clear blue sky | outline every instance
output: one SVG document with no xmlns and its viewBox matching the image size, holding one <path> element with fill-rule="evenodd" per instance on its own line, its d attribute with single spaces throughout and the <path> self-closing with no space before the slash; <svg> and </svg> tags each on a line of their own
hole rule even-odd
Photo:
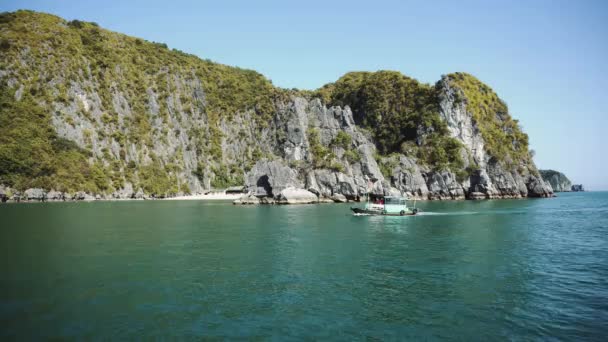
<svg viewBox="0 0 608 342">
<path fill-rule="evenodd" d="M 24 8 L 56 14 L 65 18 L 94 21 L 106 28 L 153 41 L 166 42 L 169 46 L 226 64 L 254 69 L 269 77 L 277 86 L 313 89 L 335 80 L 347 71 L 388 69 L 400 71 L 423 82 L 434 83 L 443 74 L 458 71 L 469 72 L 491 86 L 509 105 L 512 115 L 519 120 L 530 137 L 531 147 L 536 150 L 536 163 L 541 168 L 552 168 L 562 171 L 574 182 L 580 182 L 593 189 L 608 189 L 608 109 L 608 1 L 332 1 L 326 0 L 284 1 L 57 1 L 1 0 L 1 11 Z"/>
</svg>

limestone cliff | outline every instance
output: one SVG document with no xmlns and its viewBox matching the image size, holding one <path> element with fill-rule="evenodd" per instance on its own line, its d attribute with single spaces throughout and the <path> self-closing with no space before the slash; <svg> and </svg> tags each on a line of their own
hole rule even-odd
<svg viewBox="0 0 608 342">
<path fill-rule="evenodd" d="M 352 73 L 316 91 L 281 90 L 257 72 L 222 65 L 157 44 L 105 30 L 94 23 L 64 20 L 55 16 L 28 11 L 0 14 L 0 198 L 5 199 L 45 200 L 162 197 L 245 184 L 251 193 L 243 203 L 300 203 L 357 200 L 367 192 L 400 194 L 422 199 L 550 197 L 552 188 L 541 179 L 527 149 L 527 138 L 491 89 L 469 75 L 460 73 L 444 76 L 436 85 L 426 85 L 395 72 Z"/>
<path fill-rule="evenodd" d="M 543 179 L 550 184 L 554 192 L 568 192 L 572 191 L 572 184 L 570 180 L 562 173 L 554 170 L 540 170 L 540 173 Z"/>
<path fill-rule="evenodd" d="M 280 192 L 289 187 L 304 188 L 318 195 L 320 199 L 340 201 L 335 195 L 343 195 L 349 200 L 356 200 L 366 192 L 368 180 L 372 180 L 371 192 L 406 195 L 411 198 L 426 199 L 461 199 L 547 197 L 553 194 L 551 187 L 543 181 L 531 159 L 517 160 L 517 165 L 499 160 L 487 151 L 485 144 L 464 92 L 450 82 L 449 76 L 445 76 L 437 85 L 441 119 L 446 122 L 450 135 L 461 143 L 461 153 L 465 162 L 464 168 L 467 172 L 464 176 L 448 169 L 438 170 L 431 165 L 421 164 L 419 159 L 399 153 L 393 153 L 387 156 L 379 156 L 370 137 L 365 135 L 354 123 L 353 115 L 349 107 L 342 109 L 338 107 L 326 108 L 316 99 L 310 102 L 303 99 L 294 99 L 295 105 L 292 110 L 283 112 L 282 121 L 287 122 L 287 137 L 281 159 L 289 162 L 261 160 L 247 175 L 246 181 L 252 192 L 249 198 L 243 199 L 244 203 L 258 203 L 256 198 L 265 197 L 267 202 L 280 198 Z M 314 168 L 314 149 L 303 132 L 312 129 L 319 132 L 321 144 L 330 148 L 344 168 L 340 170 Z M 335 141 L 339 132 L 345 132 L 354 139 L 347 149 L 336 145 Z M 355 150 L 359 156 L 356 161 L 350 161 L 342 156 L 350 150 Z M 503 120 L 511 119 L 504 114 Z"/>
</svg>

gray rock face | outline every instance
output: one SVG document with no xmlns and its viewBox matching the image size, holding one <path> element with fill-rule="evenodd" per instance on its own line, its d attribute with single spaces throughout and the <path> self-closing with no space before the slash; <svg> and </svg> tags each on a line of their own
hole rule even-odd
<svg viewBox="0 0 608 342">
<path fill-rule="evenodd" d="M 343 109 L 339 107 L 328 108 L 322 105 L 319 99 L 308 101 L 302 98 L 294 97 L 291 103 L 279 106 L 279 110 L 275 121 L 279 123 L 277 128 L 279 139 L 270 143 L 278 146 L 277 150 L 280 157 L 288 161 L 300 161 L 306 163 L 311 163 L 313 159 L 307 134 L 312 129 L 317 131 L 321 145 L 329 147 L 340 132 L 348 133 L 352 140 L 350 150 L 355 152 L 361 159 L 352 163 L 344 158 L 345 149 L 338 147 L 331 147 L 332 151 L 337 155 L 339 160 L 345 168 L 344 173 L 354 178 L 365 178 L 365 176 L 382 181 L 384 178 L 374 158 L 375 146 L 372 141 L 363 134 L 355 125 L 351 110 L 347 107 Z"/>
<path fill-rule="evenodd" d="M 467 154 L 471 156 L 476 164 L 480 167 L 484 167 L 487 160 L 484 148 L 484 141 L 471 113 L 467 110 L 466 103 L 457 101 L 457 93 L 459 90 L 452 88 L 447 78 L 443 77 L 441 81 L 441 85 L 442 91 L 440 95 L 440 116 L 444 119 L 448 126 L 451 136 L 456 138 L 461 141 L 467 150 Z"/>
<path fill-rule="evenodd" d="M 463 143 L 463 159 L 474 163 L 470 167 L 477 170 L 469 177 L 458 179 L 454 173 L 447 171 L 435 171 L 418 165 L 416 159 L 398 154 L 382 158 L 384 165 L 390 165 L 387 177 L 383 175 L 377 162 L 374 143 L 355 126 L 350 108 L 324 107 L 319 100 L 308 101 L 302 98 L 293 98 L 291 102 L 280 106 L 275 121 L 278 125 L 272 129 L 277 140 L 271 139 L 267 141 L 279 156 L 279 160 L 261 160 L 245 175 L 245 183 L 251 194 L 256 196 L 261 200 L 242 200 L 248 203 L 281 203 L 286 201 L 279 198 L 281 191 L 288 188 L 305 189 L 316 196 L 320 202 L 359 200 L 367 193 L 401 195 L 418 199 L 463 199 L 539 197 L 546 197 L 552 194 L 551 186 L 540 178 L 533 164 L 525 165 L 523 172 L 510 170 L 494 160 L 485 152 L 483 139 L 465 103 L 456 101 L 456 91 L 445 82 L 441 97 L 441 117 L 447 122 L 451 135 Z M 307 132 L 312 129 L 318 132 L 319 142 L 334 153 L 338 162 L 343 165 L 343 170 L 317 169 L 312 167 L 314 158 Z M 346 151 L 343 147 L 336 147 L 332 143 L 340 131 L 347 133 L 353 139 L 348 149 L 359 155 L 357 160 L 345 159 Z"/>
<path fill-rule="evenodd" d="M 64 201 L 66 198 L 64 193 L 58 191 L 52 190 L 47 193 L 47 200 L 50 201 Z"/>
<path fill-rule="evenodd" d="M 535 181 L 536 177 L 530 176 L 529 180 L 525 181 L 523 177 L 504 168 L 501 164 L 494 162 L 489 162 L 485 171 L 485 173 L 481 172 L 487 176 L 482 176 L 483 182 L 485 187 L 485 191 L 480 187 L 481 192 L 487 193 L 489 198 L 514 198 L 527 197 L 529 190 L 527 184 L 533 181 Z M 545 185 L 542 181 L 539 184 Z"/>
<path fill-rule="evenodd" d="M 448 199 L 465 199 L 465 193 L 462 185 L 458 183 L 454 174 L 450 172 L 444 171 L 442 172 L 430 172 L 426 174 L 427 180 L 427 186 L 429 190 L 429 198 L 441 200 Z"/>
<path fill-rule="evenodd" d="M 316 201 L 326 202 L 349 200 L 357 200 L 368 191 L 368 181 L 374 184 L 369 190 L 382 195 L 384 178 L 374 157 L 375 145 L 355 126 L 351 111 L 348 107 L 343 109 L 338 107 L 326 108 L 318 99 L 310 101 L 296 97 L 290 103 L 280 106 L 275 120 L 278 124 L 276 136 L 277 140 L 270 143 L 276 146 L 275 150 L 285 162 L 274 160 L 260 160 L 245 176 L 246 186 L 253 195 L 280 203 L 286 202 L 279 194 L 286 188 L 307 189 L 306 191 L 315 195 Z M 319 143 L 332 151 L 335 156 L 335 162 L 342 166 L 344 170 L 315 169 L 312 165 L 314 160 L 308 135 L 312 129 L 318 133 Z M 334 146 L 333 142 L 340 132 L 346 132 L 351 139 L 351 146 Z M 347 151 L 349 156 L 356 155 L 357 160 L 347 159 Z"/>
<path fill-rule="evenodd" d="M 9 188 L 4 186 L 5 185 L 0 184 L 0 202 L 4 203 L 5 202 L 12 196 L 12 194 Z"/>
<path fill-rule="evenodd" d="M 553 193 L 552 191 L 548 190 L 549 189 L 542 179 L 543 178 L 537 177 L 532 177 L 528 183 L 527 182 L 528 192 L 528 196 L 531 197 L 551 197 Z"/>
<path fill-rule="evenodd" d="M 291 106 L 285 107 L 280 115 L 284 116 L 286 118 L 284 126 L 286 134 L 286 139 L 283 145 L 283 152 L 285 160 L 294 160 L 296 161 L 308 159 L 308 140 L 306 135 L 308 127 L 308 115 L 306 111 L 307 104 L 306 100 L 299 98 L 295 98 Z"/>
<path fill-rule="evenodd" d="M 446 121 L 451 136 L 461 141 L 464 146 L 464 156 L 470 156 L 473 164 L 468 166 L 477 170 L 468 179 L 461 182 L 464 196 L 477 199 L 481 198 L 481 194 L 488 198 L 546 197 L 552 195 L 553 191 L 550 185 L 541 178 L 533 162 L 523 165 L 523 170 L 516 171 L 507 168 L 495 160 L 486 152 L 484 140 L 479 131 L 471 113 L 467 108 L 465 102 L 456 100 L 458 90 L 451 87 L 446 77 L 443 77 L 441 81 L 440 108 L 440 115 Z M 454 194 L 454 198 L 461 198 L 461 192 L 457 190 L 455 184 L 450 185 L 436 182 L 437 186 L 443 189 L 442 191 Z M 434 197 L 433 192 L 429 186 L 430 197 Z M 431 178 L 439 181 L 436 177 Z"/>
<path fill-rule="evenodd" d="M 348 200 L 345 195 L 340 194 L 336 194 L 332 196 L 331 195 L 331 200 L 332 200 L 337 203 L 344 203 L 348 202 Z"/>
<path fill-rule="evenodd" d="M 273 197 L 279 194 L 284 189 L 289 187 L 302 188 L 304 187 L 304 183 L 300 180 L 296 171 L 287 166 L 283 165 L 280 161 L 276 160 L 270 161 L 266 160 L 262 160 L 257 162 L 250 172 L 246 176 L 246 184 L 250 192 L 259 197 Z"/>
<path fill-rule="evenodd" d="M 277 204 L 309 204 L 318 202 L 318 197 L 311 192 L 307 190 L 289 187 L 282 190 L 277 197 Z"/>
<path fill-rule="evenodd" d="M 72 198 L 72 200 L 85 201 L 94 201 L 95 199 L 96 198 L 92 195 L 82 191 L 78 191 Z"/>
<path fill-rule="evenodd" d="M 307 182 L 307 188 L 312 192 L 319 195 L 320 197 L 330 199 L 336 194 L 340 194 L 344 196 L 348 199 L 354 200 L 359 196 L 365 193 L 365 188 L 357 184 L 363 182 L 362 178 L 357 180 L 352 176 L 346 174 L 325 169 L 321 169 L 319 170 L 314 170 L 308 173 Z"/>
<path fill-rule="evenodd" d="M 374 153 L 376 152 L 375 147 L 372 143 L 367 143 L 360 145 L 357 149 L 361 156 L 360 166 L 360 170 L 358 170 L 358 174 L 362 176 L 366 176 L 371 179 L 376 179 L 380 181 L 384 181 L 384 177 L 374 157 Z"/>
<path fill-rule="evenodd" d="M 208 130 L 207 118 L 204 112 L 205 96 L 200 79 L 191 75 L 175 73 L 166 68 L 157 71 L 153 77 L 161 79 L 171 85 L 173 91 L 165 98 L 160 95 L 158 89 L 147 88 L 144 93 L 131 94 L 113 86 L 110 102 L 106 104 L 102 102 L 100 85 L 89 70 L 76 80 L 70 81 L 67 91 L 67 101 L 55 101 L 49 104 L 49 111 L 54 113 L 50 120 L 58 136 L 73 141 L 80 147 L 91 151 L 95 157 L 108 163 L 124 159 L 125 163 L 134 163 L 138 167 L 151 164 L 153 158 L 160 161 L 161 165 L 180 164 L 179 170 L 171 171 L 192 193 L 201 193 L 204 187 L 194 172 L 200 162 L 206 162 L 196 150 L 201 132 Z M 121 138 L 132 134 L 127 123 L 134 118 L 135 97 L 143 97 L 147 117 L 151 126 L 150 135 L 152 144 L 146 147 L 128 143 L 124 147 Z M 107 195 L 113 198 L 128 198 L 126 184 L 113 184 L 114 188 L 126 190 Z M 46 85 L 50 92 L 58 92 L 56 85 L 64 81 L 58 76 Z M 118 75 L 124 73 L 119 64 L 115 68 Z M 188 99 L 188 106 L 181 103 L 181 99 Z M 228 137 L 233 136 L 234 132 L 226 132 Z M 14 84 L 16 88 L 23 85 Z M 226 152 L 232 152 L 228 147 Z"/>
<path fill-rule="evenodd" d="M 24 193 L 25 200 L 32 201 L 42 201 L 46 200 L 46 193 L 47 192 L 42 189 L 38 188 L 30 188 L 32 189 L 27 189 Z"/>
<path fill-rule="evenodd" d="M 404 195 L 410 198 L 423 199 L 429 199 L 429 189 L 427 185 L 427 182 L 420 167 L 416 164 L 414 160 L 404 156 L 398 157 L 398 162 L 396 161 L 397 157 L 391 157 L 387 159 L 393 159 L 393 164 L 397 165 L 392 171 L 390 182 L 392 184 Z"/>
<path fill-rule="evenodd" d="M 571 191 L 572 185 L 569 179 L 562 173 L 557 171 L 551 170 L 539 170 L 540 173 L 544 181 L 550 184 L 554 192 L 567 192 Z"/>
</svg>

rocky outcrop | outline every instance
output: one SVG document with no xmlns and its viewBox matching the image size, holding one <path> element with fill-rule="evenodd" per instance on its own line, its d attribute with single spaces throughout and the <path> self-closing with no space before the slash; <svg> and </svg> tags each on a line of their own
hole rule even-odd
<svg viewBox="0 0 608 342">
<path fill-rule="evenodd" d="M 295 188 L 303 188 L 304 184 L 298 177 L 298 173 L 294 170 L 284 165 L 279 160 L 263 160 L 263 161 L 256 163 L 252 170 L 246 175 L 246 183 L 250 192 L 251 192 L 258 197 L 274 197 L 279 195 L 281 191 L 288 187 Z"/>
<path fill-rule="evenodd" d="M 472 113 L 468 110 L 466 102 L 461 100 L 463 96 L 462 91 L 452 86 L 447 77 L 443 76 L 440 82 L 440 86 L 441 92 L 439 96 L 440 104 L 440 115 L 447 125 L 451 136 L 458 139 L 465 147 L 465 155 L 471 157 L 473 164 L 481 168 L 485 167 L 488 157 L 485 152 L 484 144 L 484 140 L 476 123 L 473 118 Z M 469 162 L 468 157 L 464 161 Z"/>
<path fill-rule="evenodd" d="M 32 189 L 27 189 L 24 193 L 24 198 L 25 200 L 34 201 L 42 201 L 46 200 L 46 193 L 47 192 L 42 189 L 38 188 L 30 188 Z"/>
<path fill-rule="evenodd" d="M 553 197 L 553 192 L 549 186 L 539 177 L 530 177 L 529 181 L 526 185 L 528 190 L 528 197 Z"/>
<path fill-rule="evenodd" d="M 118 193 L 118 195 L 105 196 L 98 194 L 92 194 L 82 191 L 71 193 L 63 192 L 54 190 L 46 191 L 40 188 L 31 188 L 21 192 L 0 184 L 0 202 L 39 202 L 80 201 L 87 201 L 127 199 L 156 199 L 152 197 L 148 197 L 141 188 L 135 193 L 128 191 L 124 193 Z"/>
<path fill-rule="evenodd" d="M 0 202 L 2 203 L 7 202 L 12 195 L 9 188 L 5 187 L 4 185 L 0 185 Z"/>
<path fill-rule="evenodd" d="M 234 201 L 233 203 L 236 204 L 248 204 L 246 205 L 253 204 L 260 204 L 260 198 L 250 193 L 245 195 L 244 195 L 240 198 Z"/>
<path fill-rule="evenodd" d="M 385 164 L 393 165 L 390 176 L 389 182 L 406 197 L 419 199 L 429 199 L 429 188 L 427 184 L 427 179 L 425 178 L 426 172 L 417 165 L 414 160 L 402 155 L 400 156 L 392 156 L 383 160 Z"/>
<path fill-rule="evenodd" d="M 82 191 L 78 191 L 80 192 L 75 193 L 73 197 L 72 198 L 73 200 L 82 201 L 92 201 L 96 199 L 96 197 L 90 194 L 86 193 Z"/>
<path fill-rule="evenodd" d="M 451 135 L 461 141 L 464 147 L 462 152 L 469 168 L 474 170 L 470 175 L 460 178 L 451 171 L 438 171 L 418 164 L 416 159 L 399 154 L 381 158 L 380 162 L 387 167 L 388 175 L 383 175 L 376 159 L 376 150 L 372 141 L 355 125 L 350 108 L 326 107 L 317 99 L 292 98 L 292 102 L 281 106 L 275 121 L 280 125 L 274 129 L 284 132 L 277 141 L 270 141 L 281 158 L 271 160 L 259 160 L 245 176 L 245 183 L 249 193 L 235 203 L 249 204 L 258 203 L 292 203 L 280 196 L 284 189 L 300 189 L 316 196 L 318 202 L 357 201 L 364 197 L 367 191 L 378 194 L 389 194 L 406 196 L 410 198 L 438 200 L 540 197 L 550 197 L 553 192 L 550 185 L 542 180 L 532 162 L 526 164 L 523 171 L 508 168 L 488 155 L 484 149 L 484 142 L 464 102 L 456 103 L 454 91 L 446 84 L 441 101 L 442 118 L 447 122 Z M 332 150 L 343 169 L 314 168 L 314 156 L 306 131 L 317 130 L 321 145 Z M 352 137 L 351 146 L 347 147 L 359 156 L 358 160 L 345 159 L 346 149 L 332 145 L 340 131 L 348 133 Z M 313 201 L 312 197 L 307 197 L 304 202 Z"/>
<path fill-rule="evenodd" d="M 427 179 L 427 184 L 429 191 L 429 199 L 435 200 L 454 199 L 465 199 L 465 192 L 463 186 L 456 180 L 456 176 L 452 172 L 443 171 L 441 172 L 430 172 L 425 175 Z"/>
<path fill-rule="evenodd" d="M 51 190 L 46 195 L 46 199 L 49 201 L 64 201 L 66 200 L 66 196 L 64 193 L 59 191 Z"/>
<path fill-rule="evenodd" d="M 313 200 L 310 194 L 316 196 L 314 202 L 333 202 L 356 201 L 367 192 L 369 183 L 371 192 L 382 194 L 386 183 L 375 158 L 376 151 L 373 142 L 355 126 L 350 108 L 330 107 L 323 106 L 319 99 L 308 100 L 295 96 L 290 103 L 281 105 L 277 115 L 278 131 L 283 130 L 284 134 L 277 134 L 277 141 L 272 142 L 281 158 L 273 160 L 259 160 L 245 176 L 245 182 L 249 193 L 236 203 L 248 204 L 257 201 L 251 195 L 276 203 L 308 202 Z M 308 137 L 312 129 L 317 134 L 318 144 L 330 150 L 335 157 L 334 163 L 340 166 L 340 170 L 314 167 L 316 157 Z M 338 146 L 333 143 L 340 132 L 345 133 L 350 137 L 350 144 L 346 146 Z M 296 194 L 293 189 L 306 190 L 303 192 L 298 190 L 297 194 L 306 195 L 303 200 L 290 200 L 282 191 L 289 188 L 288 194 Z"/>
<path fill-rule="evenodd" d="M 317 203 L 319 200 L 317 196 L 311 192 L 307 190 L 290 187 L 284 189 L 278 194 L 277 199 L 277 204 L 308 204 Z"/>
<path fill-rule="evenodd" d="M 572 186 L 571 182 L 563 173 L 553 170 L 539 170 L 540 173 L 543 179 L 550 184 L 554 192 L 567 192 L 571 191 Z"/>
<path fill-rule="evenodd" d="M 467 169 L 474 170 L 469 177 L 459 182 L 466 197 L 471 199 L 492 198 L 550 197 L 553 193 L 551 186 L 543 180 L 531 159 L 522 161 L 518 166 L 513 165 L 507 166 L 505 161 L 499 161 L 486 152 L 484 139 L 472 114 L 467 105 L 467 101 L 461 90 L 453 87 L 445 75 L 440 82 L 440 115 L 447 124 L 451 136 L 459 140 L 464 145 L 463 154 Z M 447 186 L 443 186 L 444 193 Z M 495 114 L 500 117 L 499 113 Z"/>
<path fill-rule="evenodd" d="M 575 184 L 571 186 L 571 191 L 576 192 L 584 192 L 585 190 L 583 185 L 581 184 Z"/>
<path fill-rule="evenodd" d="M 513 170 L 496 161 L 485 152 L 483 139 L 479 133 L 475 123 L 463 102 L 455 102 L 453 89 L 446 85 L 445 93 L 441 97 L 441 116 L 447 122 L 451 135 L 461 141 L 464 147 L 462 153 L 469 169 L 473 170 L 469 176 L 460 177 L 448 170 L 434 170 L 428 166 L 418 164 L 416 158 L 398 154 L 378 159 L 375 146 L 371 138 L 355 125 L 350 108 L 326 107 L 317 99 L 308 100 L 300 97 L 292 97 L 289 102 L 279 103 L 273 124 L 265 130 L 260 142 L 273 158 L 259 159 L 243 177 L 248 194 L 236 202 L 243 204 L 274 203 L 278 204 L 357 201 L 364 197 L 366 193 L 403 195 L 410 198 L 437 200 L 535 197 L 547 197 L 552 195 L 552 187 L 539 176 L 533 163 L 524 164 L 523 170 Z M 317 132 L 320 145 L 330 150 L 340 168 L 336 169 L 315 167 L 315 158 L 309 137 L 310 129 Z M 54 191 L 46 193 L 41 189 L 29 189 L 21 197 L 27 200 L 95 200 L 95 195 L 81 192 L 71 196 Z M 131 183 L 125 182 L 122 187 L 107 196 L 113 199 L 144 199 L 149 197 L 140 187 L 136 192 Z M 351 137 L 349 146 L 339 146 L 334 143 L 340 131 Z M 245 153 L 246 148 L 236 143 L 230 147 L 233 154 Z M 385 175 L 381 172 L 378 160 L 385 166 Z M 225 123 L 224 128 L 227 132 L 235 128 Z"/>
</svg>

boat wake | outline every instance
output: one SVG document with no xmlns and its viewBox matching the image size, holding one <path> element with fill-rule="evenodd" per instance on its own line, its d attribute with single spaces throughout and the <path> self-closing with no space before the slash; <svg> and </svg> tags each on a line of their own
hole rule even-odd
<svg viewBox="0 0 608 342">
<path fill-rule="evenodd" d="M 458 215 L 475 215 L 480 213 L 478 212 L 434 212 L 422 211 L 424 212 L 420 212 L 415 216 L 439 216 Z"/>
<path fill-rule="evenodd" d="M 444 215 L 448 215 L 448 213 L 433 212 L 429 212 L 425 211 L 424 212 L 420 212 L 416 215 L 419 216 L 435 216 Z"/>
<path fill-rule="evenodd" d="M 478 212 L 470 212 L 472 211 L 466 212 L 435 212 L 419 211 L 416 215 L 412 215 L 398 216 L 374 215 L 367 213 L 352 213 L 353 216 L 373 216 L 396 217 L 406 217 L 427 216 L 455 216 L 470 215 L 474 215 L 481 214 Z"/>
</svg>

